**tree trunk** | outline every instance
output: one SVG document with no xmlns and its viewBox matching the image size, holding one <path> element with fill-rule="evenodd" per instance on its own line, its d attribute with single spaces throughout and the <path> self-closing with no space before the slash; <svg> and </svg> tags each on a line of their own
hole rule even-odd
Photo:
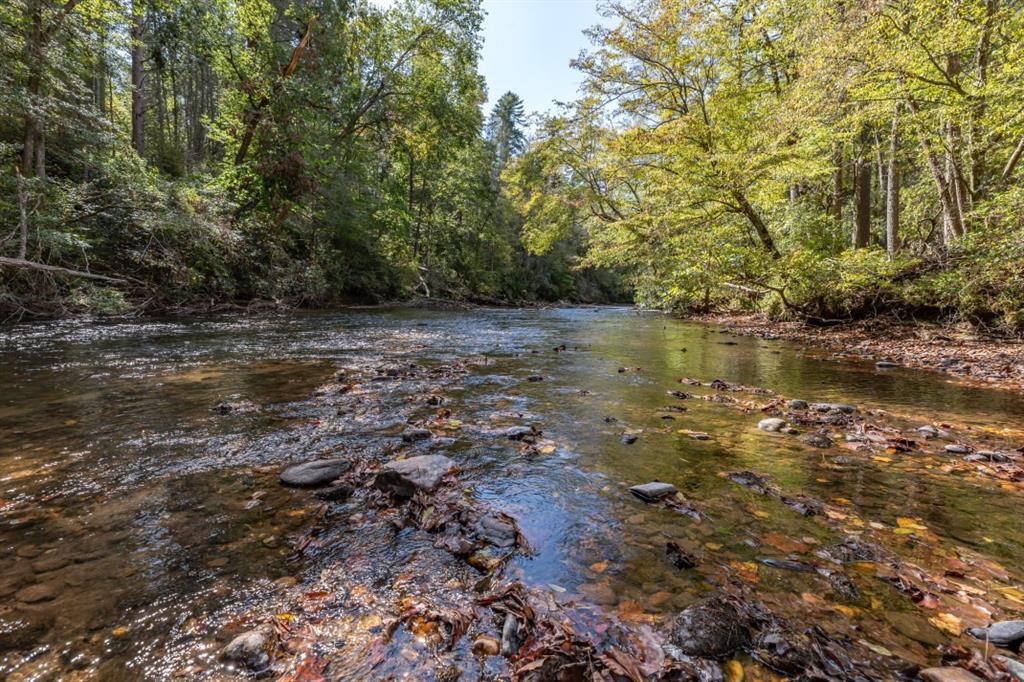
<svg viewBox="0 0 1024 682">
<path fill-rule="evenodd" d="M 145 106 L 143 89 L 145 48 L 144 43 L 144 17 L 141 5 L 141 0 L 133 0 L 132 10 L 131 51 L 131 131 L 132 145 L 139 157 L 144 155 L 144 126 Z"/>
<path fill-rule="evenodd" d="M 871 203 L 871 162 L 862 156 L 858 156 L 855 160 L 854 167 L 854 219 L 853 242 L 854 248 L 863 248 L 868 245 L 870 237 Z"/>
<path fill-rule="evenodd" d="M 758 237 L 764 249 L 769 252 L 773 258 L 779 258 L 780 254 L 768 229 L 763 220 L 756 210 L 739 190 L 732 190 L 732 195 L 740 208 L 740 212 L 747 218 Z"/>
<path fill-rule="evenodd" d="M 833 155 L 833 163 L 834 169 L 833 174 L 831 204 L 831 213 L 837 226 L 842 224 L 842 201 L 844 177 L 844 164 L 842 146 L 837 143 Z"/>
<path fill-rule="evenodd" d="M 21 166 L 24 174 L 28 177 L 33 177 L 37 169 L 37 149 L 40 145 L 40 140 L 42 129 L 41 113 L 37 108 L 41 103 L 43 56 L 43 43 L 44 37 L 41 10 L 36 0 L 31 0 L 26 5 L 27 23 L 28 29 L 25 44 L 25 58 L 27 70 L 26 89 L 27 93 Z"/>
<path fill-rule="evenodd" d="M 951 237 L 963 236 L 964 230 L 962 221 L 955 207 L 955 202 L 953 198 L 937 153 L 934 149 L 927 133 L 922 131 L 920 138 L 921 145 L 931 173 L 937 189 L 944 216 L 948 217 L 948 229 Z M 906 96 L 906 104 L 911 113 L 916 115 L 920 112 L 915 99 L 909 92 Z"/>
<path fill-rule="evenodd" d="M 19 230 L 18 259 L 25 259 L 27 252 L 28 226 L 28 199 L 24 184 L 24 180 L 20 168 L 15 168 L 17 191 L 17 197 L 19 212 Z"/>
<path fill-rule="evenodd" d="M 899 240 L 900 216 L 900 181 L 897 157 L 899 146 L 898 107 L 893 117 L 890 138 L 886 193 L 886 240 L 887 250 L 890 256 L 894 256 L 900 247 Z"/>
</svg>

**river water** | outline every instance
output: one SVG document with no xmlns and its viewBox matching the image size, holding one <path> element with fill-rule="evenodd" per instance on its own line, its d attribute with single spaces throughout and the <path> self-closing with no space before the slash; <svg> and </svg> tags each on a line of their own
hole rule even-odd
<svg viewBox="0 0 1024 682">
<path fill-rule="evenodd" d="M 933 665 L 958 628 L 1020 613 L 1024 538 L 1020 483 L 967 470 L 942 446 L 955 440 L 993 451 L 1020 447 L 1024 398 L 1008 392 L 955 385 L 939 375 L 839 362 L 780 342 L 728 336 L 717 329 L 625 308 L 444 311 L 401 309 L 18 325 L 0 330 L 0 676 L 9 679 L 230 679 L 217 653 L 229 637 L 270 617 L 302 623 L 331 680 L 390 675 L 431 679 L 439 665 L 457 665 L 469 679 L 502 671 L 500 658 L 482 662 L 466 655 L 466 644 L 441 654 L 419 638 L 397 635 L 388 662 L 376 668 L 358 654 L 408 598 L 445 599 L 472 589 L 480 573 L 436 548 L 428 535 L 380 522 L 359 500 L 325 506 L 308 491 L 284 488 L 276 482 L 282 466 L 327 455 L 383 460 L 406 448 L 397 436 L 408 422 L 437 410 L 413 399 L 439 387 L 419 378 L 371 381 L 385 367 L 467 365 L 466 375 L 441 387 L 453 419 L 443 439 L 411 448 L 445 452 L 460 465 L 459 482 L 473 499 L 515 517 L 532 550 L 507 567 L 511 577 L 598 614 L 655 630 L 727 579 L 736 579 L 783 616 L 843 634 L 880 657 Z M 757 430 L 763 393 L 730 392 L 748 405 L 700 400 L 714 379 L 769 389 L 782 397 L 855 404 L 872 422 L 912 435 L 921 424 L 939 424 L 953 434 L 907 453 L 842 442 L 822 451 L 793 436 Z M 938 603 L 915 601 L 862 566 L 850 573 L 860 595 L 846 602 L 833 596 L 822 574 L 773 568 L 765 558 L 821 563 L 815 551 L 852 534 L 880 543 L 931 577 Z M 808 496 L 827 504 L 829 514 L 806 517 L 721 475 L 754 470 L 787 494 Z M 628 486 L 653 480 L 670 481 L 704 516 L 700 521 L 628 495 Z M 531 424 L 544 432 L 537 449 L 491 436 L 493 428 Z M 327 399 L 341 369 L 361 388 L 342 406 Z M 666 541 L 677 542 L 698 560 L 697 568 L 679 569 L 666 559 Z M 247 406 L 227 415 L 210 409 L 225 400 Z M 314 527 L 320 535 L 304 552 L 294 548 Z M 768 674 L 741 656 L 751 678 Z M 698 395 L 685 401 L 665 394 L 672 389 Z M 679 384 L 684 376 L 704 385 Z"/>
</svg>

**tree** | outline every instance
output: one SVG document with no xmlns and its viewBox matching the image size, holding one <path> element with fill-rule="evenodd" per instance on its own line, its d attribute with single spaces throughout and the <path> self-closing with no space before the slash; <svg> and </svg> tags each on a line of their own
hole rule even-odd
<svg viewBox="0 0 1024 682">
<path fill-rule="evenodd" d="M 526 146 L 526 136 L 524 131 L 525 121 L 524 105 L 522 99 L 513 92 L 509 91 L 502 95 L 494 105 L 487 123 L 485 134 L 494 151 L 494 173 L 496 177 L 510 160 L 523 152 Z"/>
</svg>

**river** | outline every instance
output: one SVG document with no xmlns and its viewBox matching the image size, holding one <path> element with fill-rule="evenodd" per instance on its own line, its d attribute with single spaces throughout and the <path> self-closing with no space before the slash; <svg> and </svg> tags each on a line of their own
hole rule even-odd
<svg viewBox="0 0 1024 682">
<path fill-rule="evenodd" d="M 281 487 L 276 478 L 284 465 L 331 455 L 376 462 L 409 452 L 444 452 L 459 464 L 458 483 L 473 500 L 515 518 L 531 550 L 514 556 L 506 576 L 605 619 L 651 630 L 663 629 L 674 615 L 732 579 L 783 616 L 848 636 L 872 656 L 926 666 L 939 661 L 939 644 L 971 641 L 955 631 L 1022 610 L 1024 538 L 1020 481 L 967 467 L 943 445 L 964 440 L 971 448 L 1011 452 L 1022 445 L 1024 398 L 1010 392 L 956 385 L 940 375 L 837 361 L 781 342 L 732 337 L 721 330 L 627 308 L 447 311 L 403 309 L 25 324 L 0 329 L 0 596 L 0 675 L 10 679 L 229 679 L 233 674 L 217 657 L 227 639 L 261 621 L 292 623 L 306 643 L 280 652 L 280 673 L 298 653 L 316 655 L 329 679 L 400 675 L 429 680 L 456 665 L 468 680 L 503 671 L 503 659 L 468 656 L 469 636 L 449 653 L 399 628 L 384 663 L 367 659 L 366 649 L 410 599 L 457 604 L 460 596 L 481 591 L 479 571 L 438 548 L 428 532 L 397 528 L 356 494 L 346 503 L 321 503 L 310 491 Z M 867 423 L 900 432 L 918 444 L 908 453 L 869 437 L 845 442 L 838 426 L 830 448 L 815 448 L 792 435 L 759 431 L 760 407 L 776 396 L 856 405 Z M 919 570 L 937 602 L 902 591 L 862 564 L 847 570 L 859 593 L 845 602 L 833 596 L 823 573 L 764 564 L 766 558 L 823 565 L 818 551 L 852 534 L 879 543 Z M 722 474 L 745 470 L 764 475 L 782 494 L 806 496 L 824 503 L 826 512 L 804 517 L 773 495 L 759 495 Z M 700 519 L 632 497 L 627 487 L 655 480 L 671 482 L 700 513 Z M 398 436 L 409 422 L 437 412 L 416 397 L 440 392 L 451 415 L 428 442 L 405 445 Z M 493 436 L 495 428 L 531 424 L 543 433 L 533 447 Z M 465 366 L 455 380 L 385 371 L 410 367 Z M 724 390 L 729 402 L 702 400 L 714 378 L 774 392 Z M 679 568 L 665 556 L 670 540 L 695 557 L 696 568 Z M 914 429 L 935 423 L 952 435 L 925 442 Z M 742 653 L 750 678 L 767 673 Z M 339 370 L 351 393 L 332 394 Z M 211 408 L 226 401 L 241 407 L 225 414 Z"/>
</svg>

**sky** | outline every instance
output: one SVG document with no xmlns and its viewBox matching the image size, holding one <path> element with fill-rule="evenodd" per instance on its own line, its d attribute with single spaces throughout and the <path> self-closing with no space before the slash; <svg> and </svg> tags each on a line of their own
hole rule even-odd
<svg viewBox="0 0 1024 682">
<path fill-rule="evenodd" d="M 510 90 L 522 97 L 527 112 L 553 111 L 553 100 L 568 101 L 574 99 L 581 80 L 581 74 L 570 67 L 569 63 L 581 50 L 590 48 L 589 40 L 581 33 L 584 29 L 602 22 L 595 0 L 482 0 L 486 15 L 483 28 L 484 43 L 480 69 L 487 82 L 489 100 L 487 109 L 504 93 Z"/>
</svg>

